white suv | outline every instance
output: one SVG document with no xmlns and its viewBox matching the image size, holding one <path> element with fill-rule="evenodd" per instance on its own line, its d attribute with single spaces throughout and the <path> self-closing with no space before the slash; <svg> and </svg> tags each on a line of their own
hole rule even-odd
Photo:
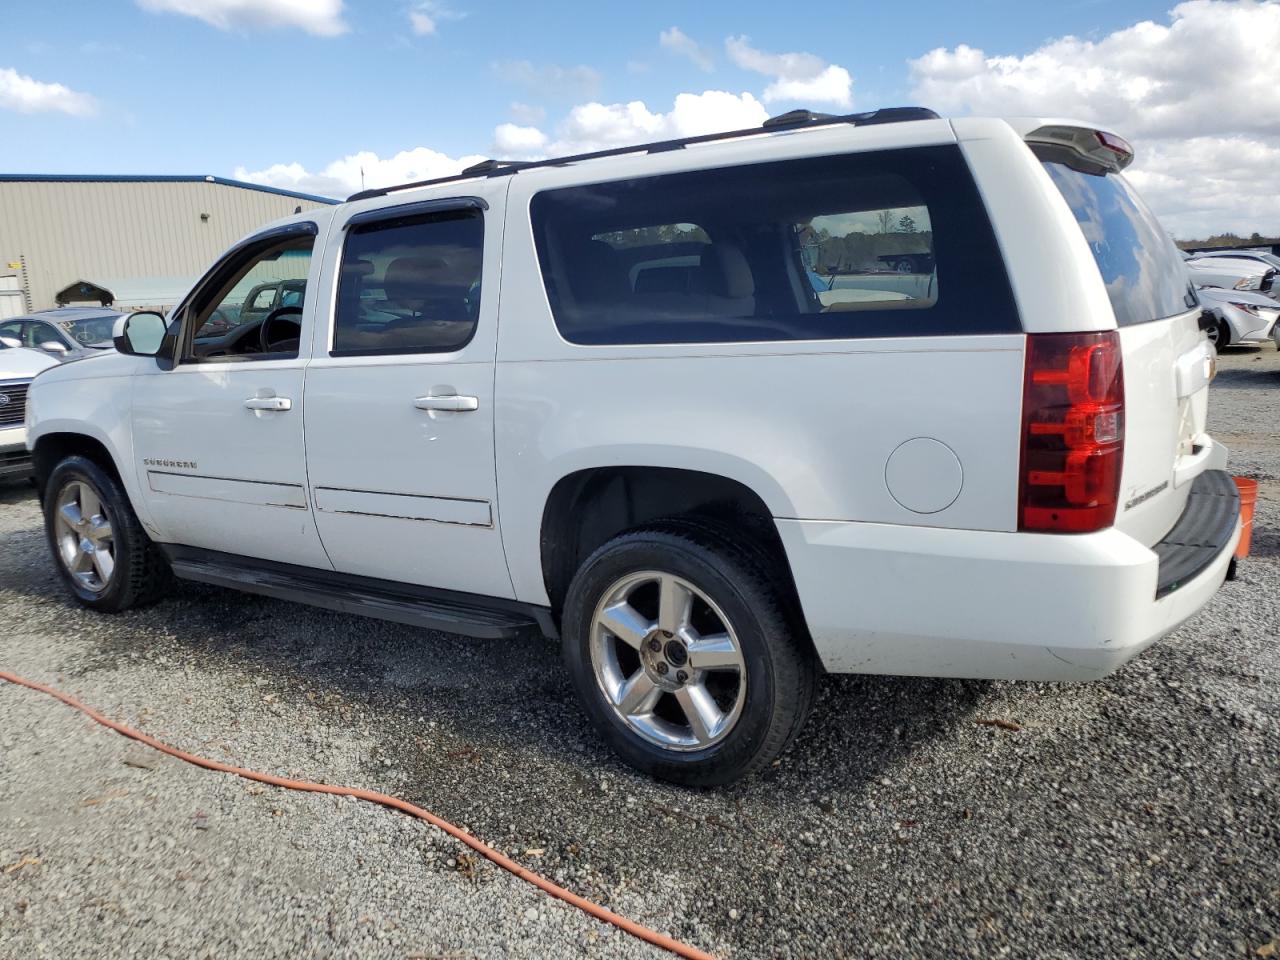
<svg viewBox="0 0 1280 960">
<path fill-rule="evenodd" d="M 1177 250 L 1119 173 L 1132 153 L 1119 137 L 1074 122 L 945 118 L 905 107 L 844 118 L 795 113 L 758 129 L 526 164 L 488 162 L 453 178 L 375 191 L 277 223 L 230 249 L 167 319 L 140 312 L 119 322 L 116 353 L 47 371 L 31 390 L 29 430 L 51 544 L 69 588 L 85 606 L 115 612 L 161 595 L 168 574 L 479 637 L 513 637 L 529 626 L 562 638 L 565 660 L 589 716 L 626 761 L 659 777 L 697 785 L 725 783 L 768 764 L 800 731 L 822 671 L 1074 681 L 1104 676 L 1199 610 L 1223 582 L 1238 534 L 1238 497 L 1204 421 L 1214 353 L 1197 325 L 1201 311 Z M 245 294 L 268 280 L 305 280 L 304 302 L 243 319 Z"/>
</svg>

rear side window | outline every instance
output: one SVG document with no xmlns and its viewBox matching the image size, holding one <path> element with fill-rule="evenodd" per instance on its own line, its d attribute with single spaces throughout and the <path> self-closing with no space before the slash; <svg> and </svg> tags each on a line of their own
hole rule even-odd
<svg viewBox="0 0 1280 960">
<path fill-rule="evenodd" d="M 585 344 L 699 343 L 1014 332 L 1021 330 L 1004 269 L 984 207 L 957 147 L 946 146 L 794 160 L 699 171 L 545 191 L 533 197 L 531 214 L 544 282 L 558 329 L 568 341 Z"/>
<path fill-rule="evenodd" d="M 458 210 L 413 217 L 403 217 L 353 226 L 342 252 L 331 356 L 445 352 L 458 350 L 471 340 L 475 330 L 480 301 L 483 230 L 482 214 L 475 210 Z"/>
<path fill-rule="evenodd" d="M 1195 306 L 1196 299 L 1176 245 L 1123 176 L 1084 160 L 1066 148 L 1036 145 L 1035 152 L 1070 207 L 1090 247 L 1105 285 L 1119 326 L 1128 326 L 1170 317 Z"/>
</svg>

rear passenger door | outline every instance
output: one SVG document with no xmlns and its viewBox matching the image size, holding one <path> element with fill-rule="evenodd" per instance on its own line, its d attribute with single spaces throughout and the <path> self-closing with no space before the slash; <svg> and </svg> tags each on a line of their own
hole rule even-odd
<svg viewBox="0 0 1280 960">
<path fill-rule="evenodd" d="M 505 183 L 483 182 L 471 185 L 472 195 L 356 211 L 335 222 L 326 256 L 324 290 L 333 292 L 306 377 L 306 426 L 309 478 L 320 536 L 337 571 L 405 583 L 504 597 L 513 596 L 498 527 L 494 454 L 494 369 Z"/>
</svg>

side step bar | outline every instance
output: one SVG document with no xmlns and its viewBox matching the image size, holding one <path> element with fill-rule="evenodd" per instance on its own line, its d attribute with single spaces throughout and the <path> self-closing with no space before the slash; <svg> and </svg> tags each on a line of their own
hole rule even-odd
<svg viewBox="0 0 1280 960">
<path fill-rule="evenodd" d="M 160 544 L 176 577 L 343 612 L 483 639 L 515 639 L 523 630 L 536 629 L 554 639 L 559 633 L 550 609 L 510 600 L 416 586 L 167 544 Z"/>
</svg>

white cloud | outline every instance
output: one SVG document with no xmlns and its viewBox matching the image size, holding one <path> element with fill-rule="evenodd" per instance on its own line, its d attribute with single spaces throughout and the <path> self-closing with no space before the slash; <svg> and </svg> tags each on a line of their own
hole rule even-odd
<svg viewBox="0 0 1280 960">
<path fill-rule="evenodd" d="M 729 37 L 725 42 L 728 57 L 740 68 L 772 77 L 774 81 L 765 90 L 761 98 L 766 102 L 784 101 L 799 101 L 807 103 L 829 103 L 848 108 L 852 103 L 852 77 L 845 68 L 827 63 L 813 54 L 803 53 L 770 54 L 753 47 L 747 36 Z"/>
<path fill-rule="evenodd" d="M 1135 165 L 1127 175 L 1159 217 L 1163 225 L 1180 238 L 1202 238 L 1228 230 L 1247 237 L 1255 231 L 1271 236 L 1280 230 L 1280 143 L 1274 138 L 1262 138 L 1239 135 L 1160 139 L 1141 141 Z"/>
<path fill-rule="evenodd" d="M 430 14 L 421 10 L 414 10 L 409 12 L 409 19 L 412 32 L 416 35 L 421 36 L 432 35 L 436 33 L 437 27 L 436 22 Z"/>
<path fill-rule="evenodd" d="M 654 113 L 641 101 L 611 104 L 589 103 L 574 107 L 559 125 L 554 139 L 536 126 L 502 123 L 493 132 L 493 155 L 500 159 L 521 160 L 568 155 L 651 141 L 759 126 L 769 115 L 764 105 L 750 93 L 734 94 L 721 91 L 706 91 L 700 94 L 682 93 L 675 98 L 671 111 Z M 361 168 L 364 174 L 363 186 L 369 188 L 457 174 L 466 167 L 487 158 L 477 155 L 454 158 L 422 146 L 383 159 L 368 151 L 348 155 L 313 173 L 298 163 L 280 163 L 253 172 L 242 166 L 233 172 L 236 179 L 327 196 L 343 198 L 362 189 Z"/>
<path fill-rule="evenodd" d="M 344 198 L 359 190 L 454 175 L 463 169 L 486 158 L 478 155 L 453 158 L 423 146 L 398 153 L 384 160 L 371 151 L 362 151 L 334 161 L 318 172 L 310 172 L 299 163 L 275 164 L 259 171 L 250 171 L 243 167 L 237 167 L 234 174 L 236 179 L 326 196 Z"/>
<path fill-rule="evenodd" d="M 169 12 L 194 17 L 221 29 L 294 27 L 318 36 L 335 36 L 347 32 L 348 26 L 342 17 L 344 0 L 136 0 L 141 8 L 153 12 Z"/>
<path fill-rule="evenodd" d="M 61 112 L 81 116 L 93 114 L 97 108 L 96 100 L 90 95 L 72 90 L 62 84 L 39 81 L 10 68 L 0 68 L 0 108 L 25 113 L 50 112 Z"/>
<path fill-rule="evenodd" d="M 748 92 L 738 94 L 712 90 L 698 94 L 682 93 L 675 98 L 671 111 L 656 114 L 642 101 L 608 104 L 593 102 L 574 107 L 558 128 L 556 139 L 548 145 L 546 152 L 548 156 L 567 155 L 639 143 L 760 126 L 769 115 L 761 102 Z"/>
<path fill-rule="evenodd" d="M 1280 101 L 1276 96 L 1272 57 L 1280 45 L 1280 4 L 1195 0 L 1173 8 L 1168 26 L 1147 20 L 1094 41 L 1068 37 L 1054 40 L 1024 56 L 987 56 L 983 51 L 962 45 L 952 50 L 936 49 L 909 63 L 919 98 L 945 109 L 979 109 L 1005 115 L 1085 115 L 1123 128 L 1134 136 L 1182 136 L 1192 131 L 1205 135 L 1247 132 L 1280 133 Z"/>
<path fill-rule="evenodd" d="M 494 129 L 494 155 L 500 159 L 523 158 L 542 155 L 548 142 L 547 136 L 538 128 L 531 126 L 522 126 L 512 123 L 504 123 Z"/>
<path fill-rule="evenodd" d="M 493 69 L 501 79 L 521 85 L 534 92 L 546 96 L 594 96 L 601 84 L 601 74 L 593 68 L 583 65 L 568 67 L 553 64 L 538 66 L 527 60 L 494 63 Z"/>
<path fill-rule="evenodd" d="M 462 19 L 466 15 L 449 7 L 438 0 L 418 0 L 407 13 L 411 31 L 418 36 L 434 36 L 442 22 Z"/>
<path fill-rule="evenodd" d="M 674 26 L 661 32 L 659 38 L 660 46 L 673 53 L 688 59 L 704 71 L 709 72 L 713 70 L 713 59 L 709 52 L 677 27 Z"/>
<path fill-rule="evenodd" d="M 1066 37 L 1055 39 L 1024 55 L 993 55 L 966 45 L 931 51 L 909 63 L 917 101 L 941 111 L 1001 115 L 1054 115 L 1095 121 L 1131 139 L 1137 151 L 1132 176 L 1166 226 L 1180 236 L 1205 235 L 1227 229 L 1245 233 L 1280 231 L 1280 100 L 1275 91 L 1273 57 L 1280 44 L 1280 4 L 1247 1 L 1195 0 L 1175 6 L 1167 23 L 1144 21 L 1094 40 Z"/>
</svg>

